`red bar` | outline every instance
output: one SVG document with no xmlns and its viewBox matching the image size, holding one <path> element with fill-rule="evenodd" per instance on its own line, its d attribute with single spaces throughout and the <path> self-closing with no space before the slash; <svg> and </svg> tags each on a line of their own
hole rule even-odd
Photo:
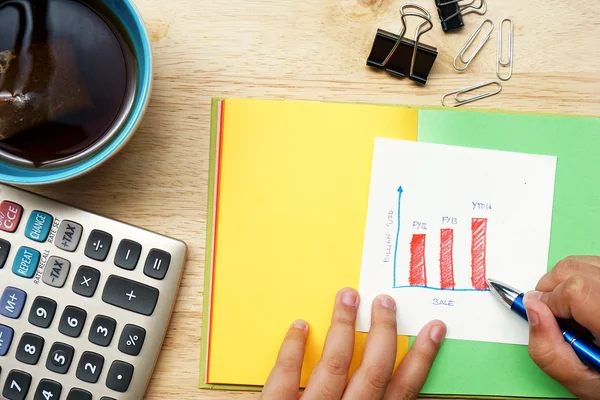
<svg viewBox="0 0 600 400">
<path fill-rule="evenodd" d="M 471 247 L 472 287 L 478 290 L 484 290 L 488 289 L 486 281 L 486 250 L 487 218 L 472 218 L 472 242 Z"/>
<path fill-rule="evenodd" d="M 454 289 L 455 287 L 453 264 L 453 229 L 441 229 L 440 234 L 440 284 L 442 289 Z"/>
<path fill-rule="evenodd" d="M 426 234 L 413 234 L 410 246 L 411 257 L 410 260 L 410 269 L 409 282 L 410 286 L 427 286 L 425 258 L 425 248 Z"/>
</svg>

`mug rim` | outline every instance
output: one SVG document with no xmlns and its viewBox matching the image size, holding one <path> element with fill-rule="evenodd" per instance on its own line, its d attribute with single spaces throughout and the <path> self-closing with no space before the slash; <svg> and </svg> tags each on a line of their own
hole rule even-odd
<svg viewBox="0 0 600 400">
<path fill-rule="evenodd" d="M 0 165 L 4 165 L 14 170 L 32 171 L 40 173 L 27 176 L 22 176 L 17 174 L 0 172 L 0 182 L 21 185 L 41 185 L 61 182 L 78 177 L 90 172 L 103 163 L 115 156 L 130 140 L 142 121 L 147 109 L 152 90 L 153 81 L 152 49 L 148 32 L 141 15 L 132 0 L 124 0 L 123 4 L 131 14 L 135 26 L 129 26 L 128 30 L 132 29 L 138 32 L 141 39 L 139 44 L 142 50 L 141 54 L 135 54 L 138 61 L 137 65 L 139 69 L 139 58 L 144 57 L 144 68 L 138 70 L 138 87 L 128 114 L 113 138 L 95 153 L 87 158 L 76 163 L 55 169 L 42 169 L 38 171 L 20 167 L 16 165 L 0 161 Z"/>
</svg>

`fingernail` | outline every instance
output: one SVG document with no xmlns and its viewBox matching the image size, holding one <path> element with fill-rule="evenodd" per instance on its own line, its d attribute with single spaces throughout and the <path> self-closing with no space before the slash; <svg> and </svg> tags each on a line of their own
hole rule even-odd
<svg viewBox="0 0 600 400">
<path fill-rule="evenodd" d="M 396 309 L 396 304 L 394 300 L 394 299 L 389 296 L 385 295 L 381 295 L 379 298 L 379 303 L 380 301 L 381 306 L 390 310 L 395 311 Z"/>
<path fill-rule="evenodd" d="M 444 330 L 441 326 L 437 325 L 435 325 L 431 327 L 430 332 L 430 339 L 437 344 L 441 344 L 444 338 Z"/>
<path fill-rule="evenodd" d="M 342 296 L 342 303 L 350 307 L 356 307 L 358 304 L 358 297 L 356 292 L 351 290 L 347 290 L 349 291 L 344 292 Z"/>
<path fill-rule="evenodd" d="M 527 315 L 529 323 L 531 326 L 535 326 L 539 324 L 539 315 L 534 311 L 530 309 L 527 309 Z"/>
<path fill-rule="evenodd" d="M 536 300 L 538 301 L 542 299 L 543 293 L 539 291 L 531 291 L 527 293 L 526 293 L 523 300 L 525 305 L 527 305 L 527 302 L 531 300 Z"/>
<path fill-rule="evenodd" d="M 293 325 L 294 328 L 306 331 L 308 330 L 308 325 L 305 321 L 301 320 L 298 320 L 294 322 Z"/>
</svg>

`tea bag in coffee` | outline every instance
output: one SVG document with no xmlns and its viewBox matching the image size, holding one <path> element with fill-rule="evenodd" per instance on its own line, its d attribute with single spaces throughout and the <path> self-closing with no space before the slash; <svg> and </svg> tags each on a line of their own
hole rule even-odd
<svg viewBox="0 0 600 400">
<path fill-rule="evenodd" d="M 19 51 L 9 50 L 0 51 L 0 141 L 25 132 L 30 129 L 71 114 L 81 112 L 93 108 L 93 104 L 82 80 L 70 41 L 66 39 L 35 43 Z"/>
</svg>

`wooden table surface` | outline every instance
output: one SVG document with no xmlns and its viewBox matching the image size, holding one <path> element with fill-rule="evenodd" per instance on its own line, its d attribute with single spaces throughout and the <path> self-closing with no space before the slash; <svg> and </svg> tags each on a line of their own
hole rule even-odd
<svg viewBox="0 0 600 400">
<path fill-rule="evenodd" d="M 599 1 L 582 0 L 572 4 L 563 0 L 490 0 L 487 15 L 465 15 L 466 27 L 459 33 L 443 34 L 433 0 L 419 0 L 433 15 L 434 29 L 421 38 L 423 42 L 438 47 L 439 55 L 426 87 L 419 87 L 407 80 L 397 80 L 383 74 L 377 74 L 364 65 L 378 27 L 395 32 L 400 28 L 399 7 L 404 3 L 390 0 L 179 0 L 170 1 L 136 0 L 151 35 L 154 51 L 155 82 L 153 96 L 142 126 L 124 150 L 104 166 L 76 180 L 33 190 L 93 211 L 184 240 L 189 244 L 189 257 L 174 314 L 155 373 L 147 393 L 146 399 L 218 399 L 259 398 L 257 394 L 197 390 L 202 307 L 204 250 L 206 217 L 210 98 L 218 96 L 439 105 L 442 94 L 479 82 L 495 80 L 496 32 L 465 73 L 459 74 L 452 68 L 452 60 L 468 37 L 486 17 L 492 19 L 497 26 L 503 17 L 513 17 L 515 24 L 514 75 L 498 96 L 474 103 L 472 107 L 600 116 L 600 44 Z"/>
</svg>

